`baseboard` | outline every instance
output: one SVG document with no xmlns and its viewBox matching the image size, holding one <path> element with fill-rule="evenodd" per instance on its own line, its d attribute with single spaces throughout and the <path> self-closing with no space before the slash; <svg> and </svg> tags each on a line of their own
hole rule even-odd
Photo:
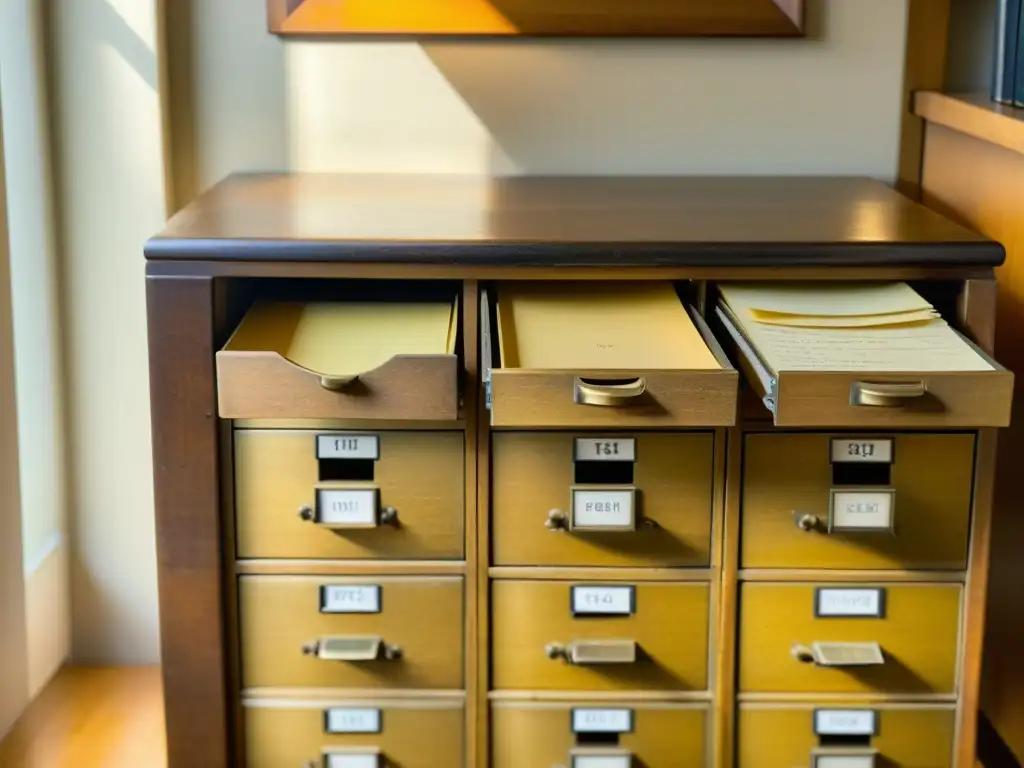
<svg viewBox="0 0 1024 768">
<path fill-rule="evenodd" d="M 1022 768 L 1021 763 L 996 729 L 983 712 L 979 712 L 978 729 L 977 758 L 985 768 Z"/>
</svg>

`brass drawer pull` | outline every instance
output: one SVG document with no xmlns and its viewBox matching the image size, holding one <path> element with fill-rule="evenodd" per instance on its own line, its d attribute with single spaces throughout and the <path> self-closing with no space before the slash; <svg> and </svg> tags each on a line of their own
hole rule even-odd
<svg viewBox="0 0 1024 768">
<path fill-rule="evenodd" d="M 392 506 L 383 507 L 378 512 L 376 525 L 330 523 L 320 522 L 317 518 L 316 512 L 313 505 L 305 504 L 298 510 L 298 515 L 301 520 L 313 523 L 325 528 L 341 530 L 371 528 L 386 525 L 395 525 L 398 521 L 398 509 Z"/>
<path fill-rule="evenodd" d="M 545 653 L 549 659 L 561 659 L 567 663 L 577 665 L 618 664 L 629 664 L 637 662 L 637 643 L 632 640 L 577 640 L 568 644 L 550 643 L 545 648 Z"/>
<path fill-rule="evenodd" d="M 643 395 L 646 389 L 646 383 L 644 377 L 638 377 L 634 380 L 618 383 L 601 383 L 597 381 L 580 378 L 576 378 L 574 382 L 574 403 L 593 406 L 612 407 L 629 405 L 631 401 Z"/>
<path fill-rule="evenodd" d="M 384 660 L 393 661 L 401 658 L 403 652 L 399 646 L 388 644 L 379 636 L 339 636 L 322 638 L 302 646 L 302 653 L 322 660 L 354 662 Z"/>
<path fill-rule="evenodd" d="M 851 388 L 850 403 L 854 406 L 866 406 L 896 408 L 904 406 L 910 401 L 923 397 L 927 392 L 926 385 L 922 382 L 880 383 L 862 382 L 854 382 Z"/>
<path fill-rule="evenodd" d="M 342 392 L 354 384 L 359 380 L 359 376 L 342 376 L 320 375 L 319 380 L 320 386 L 328 391 L 337 392 Z"/>
<path fill-rule="evenodd" d="M 885 664 L 885 656 L 879 644 L 875 642 L 815 642 L 808 646 L 797 643 L 792 646 L 791 651 L 793 658 L 802 663 L 816 665 L 820 667 L 846 667 L 879 666 Z"/>
</svg>

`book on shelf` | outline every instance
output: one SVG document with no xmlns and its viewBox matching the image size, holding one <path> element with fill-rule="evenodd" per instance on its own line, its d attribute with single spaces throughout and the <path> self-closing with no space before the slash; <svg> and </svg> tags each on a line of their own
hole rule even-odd
<svg viewBox="0 0 1024 768">
<path fill-rule="evenodd" d="M 1024 107 L 1024 0 L 998 0 L 997 7 L 992 89 L 991 98 L 996 102 Z"/>
</svg>

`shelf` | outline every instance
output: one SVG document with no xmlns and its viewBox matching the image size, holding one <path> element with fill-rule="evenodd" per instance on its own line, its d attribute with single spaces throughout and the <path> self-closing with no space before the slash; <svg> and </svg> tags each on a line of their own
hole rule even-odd
<svg viewBox="0 0 1024 768">
<path fill-rule="evenodd" d="M 1024 109 L 993 103 L 986 94 L 946 94 L 935 92 L 921 92 L 915 95 L 914 111 L 916 115 L 930 122 L 946 127 L 1024 155 Z"/>
</svg>

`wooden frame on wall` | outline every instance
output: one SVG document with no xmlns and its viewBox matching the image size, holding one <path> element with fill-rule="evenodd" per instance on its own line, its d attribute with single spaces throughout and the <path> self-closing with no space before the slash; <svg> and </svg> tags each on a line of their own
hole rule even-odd
<svg viewBox="0 0 1024 768">
<path fill-rule="evenodd" d="M 267 0 L 269 28 L 273 33 L 288 36 L 331 35 L 441 37 L 453 36 L 666 37 L 730 36 L 769 37 L 803 37 L 806 0 L 586 0 Z"/>
</svg>

